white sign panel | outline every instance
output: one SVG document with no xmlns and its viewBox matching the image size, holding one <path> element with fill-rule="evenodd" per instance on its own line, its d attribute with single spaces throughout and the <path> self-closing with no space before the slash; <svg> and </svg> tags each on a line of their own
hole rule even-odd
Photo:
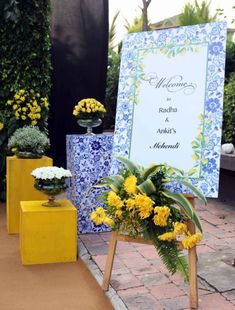
<svg viewBox="0 0 235 310">
<path fill-rule="evenodd" d="M 153 163 L 167 163 L 184 171 L 186 177 L 208 197 L 216 197 L 218 192 L 219 167 L 223 93 L 225 52 L 226 26 L 224 22 L 132 34 L 127 36 L 123 43 L 117 112 L 114 142 L 114 156 L 124 156 L 145 167 Z M 118 169 L 116 161 L 114 159 L 113 170 Z"/>
</svg>

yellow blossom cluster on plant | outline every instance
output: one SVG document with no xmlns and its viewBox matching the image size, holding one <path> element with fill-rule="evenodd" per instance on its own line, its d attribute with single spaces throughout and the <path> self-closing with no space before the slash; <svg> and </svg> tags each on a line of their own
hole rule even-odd
<svg viewBox="0 0 235 310">
<path fill-rule="evenodd" d="M 171 242 L 171 241 L 175 240 L 176 236 L 175 232 L 174 231 L 172 232 L 167 232 L 159 236 L 158 237 L 159 240 L 163 241 L 167 241 Z"/>
<path fill-rule="evenodd" d="M 197 243 L 201 241 L 202 237 L 202 234 L 200 233 L 195 233 L 195 234 L 187 236 L 183 241 L 182 239 L 182 244 L 185 250 L 186 249 L 190 249 L 194 247 Z"/>
<path fill-rule="evenodd" d="M 0 132 L 4 127 L 4 123 L 0 122 Z"/>
<path fill-rule="evenodd" d="M 105 208 L 99 207 L 94 211 L 90 214 L 90 216 L 91 220 L 97 225 L 105 224 L 112 227 L 114 225 L 114 221 L 109 217 L 107 215 L 104 209 Z"/>
<path fill-rule="evenodd" d="M 177 235 L 186 235 L 186 237 L 183 241 L 182 239 L 182 245 L 184 249 L 189 249 L 193 247 L 199 242 L 200 242 L 202 238 L 202 234 L 200 233 L 196 233 L 192 235 L 191 235 L 187 229 L 187 228 L 186 224 L 180 222 L 176 222 L 173 224 L 174 230 L 170 232 L 167 232 L 159 236 L 158 235 L 158 239 L 162 241 L 166 241 L 170 242 L 176 239 Z"/>
<path fill-rule="evenodd" d="M 156 214 L 153 218 L 154 224 L 158 226 L 164 227 L 167 226 L 167 221 L 170 214 L 170 208 L 169 208 L 166 206 L 158 206 L 154 208 L 154 213 Z"/>
<path fill-rule="evenodd" d="M 137 194 L 135 198 L 135 203 L 138 208 L 139 212 L 139 215 L 141 219 L 145 219 L 149 217 L 153 211 L 153 209 L 154 201 L 152 200 L 147 196 L 142 194 Z"/>
<path fill-rule="evenodd" d="M 121 199 L 114 191 L 110 191 L 108 194 L 107 201 L 110 206 L 119 209 L 123 206 L 123 203 Z"/>
<path fill-rule="evenodd" d="M 48 110 L 49 105 L 48 101 L 46 97 L 41 97 L 39 93 L 34 92 L 34 90 L 26 91 L 28 90 L 20 89 L 14 96 L 12 100 L 7 100 L 7 105 L 11 107 L 12 109 L 13 114 L 17 120 L 19 120 L 31 123 L 33 125 L 37 125 L 39 121 L 42 117 L 42 111 Z"/>
<path fill-rule="evenodd" d="M 83 99 L 76 104 L 73 111 L 73 115 L 78 118 L 82 118 L 88 115 L 94 115 L 99 117 L 103 117 L 103 115 L 106 111 L 104 105 L 95 99 L 93 98 L 86 98 L 88 99 Z"/>
<path fill-rule="evenodd" d="M 128 177 L 127 177 L 124 182 L 124 188 L 127 193 L 131 195 L 137 193 L 137 189 L 136 184 L 137 184 L 137 180 L 136 176 L 132 175 Z"/>
</svg>

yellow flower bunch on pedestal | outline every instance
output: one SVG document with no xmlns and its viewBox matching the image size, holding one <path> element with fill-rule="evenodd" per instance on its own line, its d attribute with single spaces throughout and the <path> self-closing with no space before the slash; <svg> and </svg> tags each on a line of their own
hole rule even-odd
<svg viewBox="0 0 235 310">
<path fill-rule="evenodd" d="M 73 110 L 73 115 L 77 118 L 83 119 L 96 118 L 100 118 L 104 117 L 104 113 L 106 113 L 106 110 L 103 104 L 93 98 L 85 98 L 87 99 L 83 99 L 76 104 Z"/>
</svg>

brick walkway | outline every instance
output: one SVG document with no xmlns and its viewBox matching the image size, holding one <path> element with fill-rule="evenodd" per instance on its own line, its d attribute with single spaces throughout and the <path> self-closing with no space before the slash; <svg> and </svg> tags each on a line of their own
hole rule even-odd
<svg viewBox="0 0 235 310">
<path fill-rule="evenodd" d="M 179 275 L 170 276 L 158 256 L 153 246 L 122 242 L 118 242 L 111 280 L 111 285 L 125 304 L 127 309 L 170 310 L 179 310 L 188 309 L 188 287 Z M 223 251 L 229 253 L 235 249 L 235 206 L 222 203 L 217 200 L 210 199 L 207 206 L 202 205 L 197 201 L 196 208 L 202 221 L 204 233 L 204 237 L 197 250 L 199 261 L 203 268 L 204 261 L 208 255 L 212 255 L 213 259 L 220 256 L 224 258 Z M 199 267 L 199 309 L 212 310 L 235 310 L 235 281 L 231 281 L 235 276 L 235 267 L 232 267 L 232 260 L 235 256 L 230 257 L 230 261 L 225 263 L 220 260 L 214 262 L 215 269 L 212 275 L 213 286 L 206 276 L 201 276 Z M 85 234 L 79 236 L 94 261 L 102 272 L 104 271 L 110 233 L 102 233 L 98 234 Z M 223 283 L 220 277 L 224 276 L 223 266 L 230 276 L 226 276 L 226 288 L 217 288 L 216 283 Z M 118 310 L 119 307 L 114 307 Z"/>
</svg>

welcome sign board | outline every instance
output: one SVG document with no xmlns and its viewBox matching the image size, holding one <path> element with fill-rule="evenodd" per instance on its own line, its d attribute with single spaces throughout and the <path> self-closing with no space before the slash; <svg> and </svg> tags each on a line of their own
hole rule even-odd
<svg viewBox="0 0 235 310">
<path fill-rule="evenodd" d="M 153 163 L 166 163 L 184 171 L 185 177 L 208 197 L 217 197 L 218 190 L 222 113 L 226 34 L 226 22 L 218 22 L 209 24 L 175 28 L 156 31 L 137 33 L 128 35 L 123 42 L 119 84 L 118 102 L 115 129 L 112 173 L 117 173 L 118 166 L 115 156 L 124 156 L 144 167 L 148 166 Z"/>
</svg>

